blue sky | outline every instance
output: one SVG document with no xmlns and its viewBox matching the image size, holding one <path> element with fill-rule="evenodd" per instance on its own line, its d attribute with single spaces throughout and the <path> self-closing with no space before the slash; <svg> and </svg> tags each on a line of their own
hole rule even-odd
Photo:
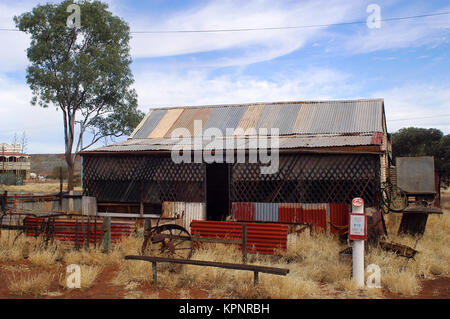
<svg viewBox="0 0 450 319">
<path fill-rule="evenodd" d="M 381 22 L 381 28 L 370 28 L 365 24 L 360 24 L 298 29 L 211 33 L 147 34 L 134 33 L 131 42 L 132 66 L 140 109 L 146 112 L 152 107 L 169 106 L 327 99 L 384 98 L 389 131 L 394 132 L 400 128 L 411 126 L 441 129 L 446 134 L 450 134 L 450 14 L 424 18 Z M 379 5 L 382 19 L 438 13 L 450 11 L 450 1 L 335 1 L 329 0 L 299 1 L 140 1 L 108 0 L 112 12 L 128 22 L 132 31 L 230 29 L 332 24 L 354 21 L 365 21 L 371 13 L 366 11 L 369 4 Z M 0 40 L 2 44 L 0 70 L 0 141 L 10 142 L 15 132 L 19 134 L 25 131 L 29 139 L 28 152 L 33 153 L 64 152 L 61 114 L 54 109 L 43 109 L 30 105 L 31 93 L 25 82 L 25 70 L 28 63 L 25 52 L 30 38 L 18 32 L 0 32 Z M 13 28 L 12 16 L 32 9 L 39 1 L 0 1 L 0 28 Z"/>
</svg>

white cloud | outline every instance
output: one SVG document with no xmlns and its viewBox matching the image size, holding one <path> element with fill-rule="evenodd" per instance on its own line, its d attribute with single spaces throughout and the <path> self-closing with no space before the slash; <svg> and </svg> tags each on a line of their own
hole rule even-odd
<svg viewBox="0 0 450 319">
<path fill-rule="evenodd" d="M 130 20 L 132 30 L 189 30 L 222 29 L 255 28 L 281 26 L 315 25 L 341 22 L 349 18 L 362 7 L 353 3 L 338 1 L 314 1 L 292 2 L 266 1 L 218 1 L 210 2 L 206 5 L 152 20 L 135 14 Z M 132 54 L 134 58 L 169 56 L 222 50 L 237 49 L 241 50 L 238 57 L 227 58 L 227 52 L 218 61 L 219 65 L 240 65 L 269 60 L 292 52 L 302 47 L 306 42 L 315 40 L 324 28 L 305 28 L 307 29 L 273 30 L 238 32 L 212 33 L 145 34 L 134 34 L 131 42 Z"/>
<path fill-rule="evenodd" d="M 23 69 L 28 63 L 26 52 L 26 48 L 28 47 L 30 40 L 29 36 L 22 32 L 14 31 L 0 31 L 0 41 L 2 49 L 0 52 L 0 72 L 8 72 Z M 26 3 L 21 2 L 17 3 L 11 4 L 0 3 L 0 28 L 5 29 L 16 29 L 13 19 L 14 15 L 19 15 L 26 11 L 30 10 L 32 7 L 31 3 Z"/>
<path fill-rule="evenodd" d="M 53 108 L 44 109 L 38 106 L 33 106 L 30 104 L 31 96 L 31 91 L 25 83 L 19 83 L 0 74 L 0 117 L 1 121 L 0 132 L 0 141 L 11 142 L 15 132 L 20 135 L 25 132 L 29 141 L 29 145 L 28 149 L 30 153 L 40 153 L 59 149 L 60 152 L 64 150 L 64 145 L 61 112 L 58 112 Z M 39 145 L 47 145 L 44 147 L 39 147 Z"/>
<path fill-rule="evenodd" d="M 449 15 L 434 16 L 414 19 L 393 21 L 382 21 L 379 29 L 374 28 L 360 27 L 357 32 L 350 34 L 343 34 L 337 35 L 340 39 L 340 43 L 344 46 L 348 54 L 360 54 L 392 49 L 398 49 L 428 45 L 433 48 L 441 44 L 449 41 L 448 34 L 450 27 L 450 22 Z M 446 12 L 450 11 L 450 7 L 441 8 L 437 11 L 431 12 L 425 8 L 414 8 L 416 7 L 400 11 L 397 15 L 387 8 L 381 11 L 381 19 L 388 19 L 394 17 L 416 16 L 426 13 L 431 13 Z"/>
<path fill-rule="evenodd" d="M 388 131 L 394 132 L 403 127 L 409 127 L 411 126 L 429 128 L 436 128 L 441 130 L 446 134 L 450 134 L 450 97 L 450 86 L 446 85 L 411 84 L 377 92 L 372 95 L 375 97 L 381 97 L 385 99 L 385 103 Z"/>
<path fill-rule="evenodd" d="M 142 70 L 136 74 L 136 88 L 139 99 L 139 104 L 143 110 L 147 111 L 149 107 L 164 106 L 206 105 L 215 104 L 260 102 L 277 101 L 342 98 L 342 92 L 353 94 L 356 89 L 348 84 L 348 75 L 332 69 L 318 68 L 308 68 L 308 69 L 275 76 L 270 80 L 242 75 L 226 75 L 211 77 L 209 72 L 196 70 L 190 71 L 155 72 Z"/>
</svg>

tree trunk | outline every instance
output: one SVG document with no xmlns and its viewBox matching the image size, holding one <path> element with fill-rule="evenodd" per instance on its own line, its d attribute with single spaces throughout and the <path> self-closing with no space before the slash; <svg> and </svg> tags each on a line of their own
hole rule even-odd
<svg viewBox="0 0 450 319">
<path fill-rule="evenodd" d="M 68 175 L 67 190 L 69 191 L 73 190 L 74 186 L 74 161 L 72 158 L 72 154 L 68 154 L 71 159 L 70 161 L 67 161 L 67 153 L 66 155 L 66 159 L 68 171 Z"/>
<path fill-rule="evenodd" d="M 67 191 L 71 191 L 74 187 L 73 183 L 74 177 L 74 156 L 72 155 L 72 151 L 74 139 L 74 126 L 75 114 L 69 110 L 68 112 L 63 111 L 64 124 L 65 138 L 65 157 L 67 165 L 68 171 L 68 176 Z"/>
</svg>

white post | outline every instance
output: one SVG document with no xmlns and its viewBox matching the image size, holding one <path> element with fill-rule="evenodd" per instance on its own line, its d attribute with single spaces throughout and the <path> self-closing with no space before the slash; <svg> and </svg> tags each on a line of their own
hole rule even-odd
<svg viewBox="0 0 450 319">
<path fill-rule="evenodd" d="M 356 240 L 356 238 L 353 242 L 352 256 L 353 268 L 353 277 L 356 283 L 360 287 L 364 287 L 364 240 Z M 355 199 L 352 202 L 352 214 L 360 214 L 364 215 L 364 203 Z"/>
</svg>

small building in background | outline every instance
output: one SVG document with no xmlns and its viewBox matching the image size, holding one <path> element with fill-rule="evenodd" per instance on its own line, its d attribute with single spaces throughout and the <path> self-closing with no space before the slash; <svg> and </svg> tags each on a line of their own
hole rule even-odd
<svg viewBox="0 0 450 319">
<path fill-rule="evenodd" d="M 21 152 L 21 144 L 16 144 L 0 143 L 0 174 L 12 173 L 19 177 L 23 179 L 30 179 L 30 156 Z"/>
</svg>

